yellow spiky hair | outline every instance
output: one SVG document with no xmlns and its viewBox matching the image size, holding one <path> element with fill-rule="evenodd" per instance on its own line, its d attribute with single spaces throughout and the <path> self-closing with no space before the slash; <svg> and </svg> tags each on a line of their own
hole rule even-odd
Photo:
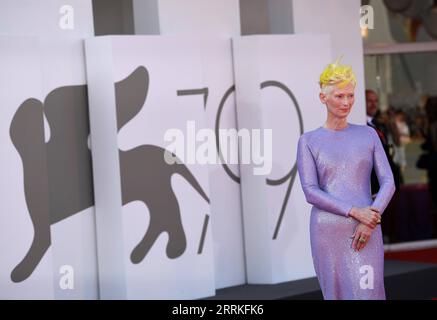
<svg viewBox="0 0 437 320">
<path fill-rule="evenodd" d="M 341 56 L 335 62 L 330 64 L 325 68 L 320 76 L 319 83 L 321 88 L 332 85 L 336 85 L 341 88 L 345 87 L 347 84 L 352 83 L 355 87 L 356 83 L 356 78 L 351 66 L 345 65 L 340 64 Z"/>
</svg>

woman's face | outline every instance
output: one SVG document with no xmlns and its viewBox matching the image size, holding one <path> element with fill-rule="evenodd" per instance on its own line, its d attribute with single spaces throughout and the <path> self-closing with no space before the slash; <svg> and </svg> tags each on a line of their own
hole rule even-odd
<svg viewBox="0 0 437 320">
<path fill-rule="evenodd" d="M 321 102 L 327 106 L 328 112 L 336 117 L 340 118 L 344 118 L 348 116 L 354 103 L 354 92 L 355 86 L 351 83 L 342 88 L 335 86 L 329 94 L 320 93 L 320 98 Z"/>
</svg>

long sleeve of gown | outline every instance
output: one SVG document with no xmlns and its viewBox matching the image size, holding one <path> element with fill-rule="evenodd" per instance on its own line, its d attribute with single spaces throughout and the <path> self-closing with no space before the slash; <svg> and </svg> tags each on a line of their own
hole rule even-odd
<svg viewBox="0 0 437 320">
<path fill-rule="evenodd" d="M 386 155 L 383 148 L 382 144 L 375 130 L 371 129 L 372 134 L 374 143 L 373 162 L 374 169 L 380 186 L 379 190 L 371 206 L 378 208 L 381 215 L 383 213 L 391 199 L 395 191 L 395 186 L 394 181 L 393 174 Z"/>
<path fill-rule="evenodd" d="M 307 202 L 324 211 L 347 217 L 353 205 L 340 200 L 329 194 L 319 187 L 318 177 L 316 164 L 313 156 L 306 142 L 306 138 L 303 134 L 299 139 L 297 153 L 297 166 L 302 188 L 306 198 Z"/>
</svg>

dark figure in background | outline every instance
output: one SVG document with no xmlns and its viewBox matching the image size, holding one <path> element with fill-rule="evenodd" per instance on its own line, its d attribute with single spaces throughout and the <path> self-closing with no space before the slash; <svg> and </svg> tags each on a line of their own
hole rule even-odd
<svg viewBox="0 0 437 320">
<path fill-rule="evenodd" d="M 401 182 L 401 177 L 400 168 L 394 163 L 392 158 L 393 154 L 391 151 L 392 146 L 390 145 L 389 136 L 391 134 L 395 139 L 397 135 L 389 132 L 389 128 L 380 121 L 377 120 L 379 116 L 378 110 L 378 106 L 379 100 L 377 94 L 372 90 L 366 90 L 366 105 L 367 121 L 367 125 L 375 129 L 381 141 L 392 171 L 396 188 L 396 192 L 398 192 L 400 188 Z M 379 183 L 376 174 L 374 170 L 372 170 L 371 179 L 371 185 L 372 195 L 374 195 L 378 192 L 379 188 Z"/>
<path fill-rule="evenodd" d="M 400 168 L 393 162 L 393 143 L 395 143 L 396 137 L 395 133 L 390 135 L 389 127 L 383 124 L 381 111 L 379 112 L 378 107 L 379 99 L 377 94 L 372 90 L 365 90 L 366 102 L 367 125 L 373 128 L 377 133 L 379 137 L 393 174 L 394 183 L 396 189 L 392 199 L 387 208 L 381 223 L 384 243 L 397 242 L 396 236 L 397 224 L 395 215 L 396 213 L 395 208 L 401 184 L 401 175 Z M 372 198 L 376 195 L 380 188 L 379 182 L 375 171 L 373 168 L 371 175 L 371 186 Z"/>
<path fill-rule="evenodd" d="M 382 112 L 378 110 L 375 115 L 373 121 L 376 124 L 377 128 L 383 132 L 386 138 L 388 151 L 394 166 L 392 169 L 395 173 L 396 177 L 395 176 L 398 191 L 400 185 L 404 184 L 402 169 L 400 164 L 403 157 L 405 153 L 402 155 L 403 150 L 401 149 L 402 145 L 401 138 L 401 134 L 398 128 L 396 121 L 396 115 L 399 111 L 394 109 L 393 107 L 389 107 L 387 111 Z"/>
<path fill-rule="evenodd" d="M 430 194 L 432 201 L 432 211 L 431 209 L 434 225 L 434 236 L 437 236 L 437 96 L 433 96 L 428 98 L 425 108 L 427 114 L 428 120 L 428 124 L 427 129 L 425 133 L 425 141 L 421 148 L 428 152 L 429 157 L 428 159 L 427 168 L 428 182 Z"/>
</svg>

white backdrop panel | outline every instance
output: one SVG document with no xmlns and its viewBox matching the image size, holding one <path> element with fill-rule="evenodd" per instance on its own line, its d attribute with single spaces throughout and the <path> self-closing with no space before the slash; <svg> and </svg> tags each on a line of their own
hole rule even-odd
<svg viewBox="0 0 437 320">
<path fill-rule="evenodd" d="M 96 258 L 90 151 L 87 146 L 88 128 L 87 98 L 86 94 L 83 43 L 80 39 L 55 39 L 24 37 L 1 37 L 1 83 L 4 90 L 0 92 L 3 109 L 1 129 L 2 145 L 6 148 L 2 160 L 2 207 L 1 242 L 3 256 L 1 266 L 1 295 L 5 298 L 30 298 L 97 299 Z M 67 266 L 67 271 L 62 270 L 61 266 Z"/>
<path fill-rule="evenodd" d="M 239 163 L 232 163 L 230 157 L 223 162 L 209 165 L 210 184 L 211 216 L 215 260 L 216 288 L 235 286 L 246 283 L 244 253 L 240 185 Z M 214 129 L 217 136 L 220 129 L 237 129 L 236 116 L 235 89 L 234 83 L 231 41 L 228 37 L 214 37 L 204 36 L 194 43 L 202 54 L 203 77 L 208 91 L 208 97 L 206 105 L 206 118 L 208 128 Z M 224 140 L 220 140 L 220 153 L 224 151 L 226 144 Z M 238 146 L 231 150 L 238 160 Z M 237 146 L 238 140 L 232 139 Z"/>
<path fill-rule="evenodd" d="M 248 36 L 234 39 L 234 57 L 237 92 L 237 116 L 239 129 L 272 129 L 272 170 L 266 175 L 254 175 L 254 165 L 241 165 L 243 213 L 248 279 L 249 283 L 275 283 L 311 277 L 315 275 L 312 262 L 309 238 L 309 227 L 310 207 L 305 200 L 296 171 L 296 151 L 298 139 L 301 133 L 320 126 L 325 119 L 325 108 L 318 99 L 318 79 L 321 71 L 331 60 L 329 37 L 322 35 L 271 35 L 267 36 Z"/>
<path fill-rule="evenodd" d="M 90 98 L 93 154 L 97 208 L 97 223 L 98 233 L 107 235 L 105 229 L 111 228 L 117 233 L 116 238 L 123 243 L 113 255 L 113 259 L 120 258 L 123 264 L 116 270 L 112 270 L 103 281 L 115 276 L 120 278 L 117 285 L 125 288 L 125 296 L 130 299 L 144 298 L 191 299 L 214 295 L 214 261 L 211 228 L 209 218 L 211 214 L 209 203 L 201 196 L 202 192 L 195 188 L 196 180 L 203 191 L 209 196 L 208 166 L 187 162 L 188 158 L 177 152 L 177 156 L 186 163 L 187 170 L 174 175 L 178 169 L 174 165 L 165 165 L 162 150 L 170 144 L 163 139 L 168 129 L 179 129 L 187 139 L 187 121 L 194 121 L 197 129 L 206 128 L 203 95 L 181 91 L 205 88 L 200 51 L 196 49 L 195 40 L 172 37 L 132 37 L 109 37 L 87 40 L 88 79 L 91 93 Z M 104 201 L 108 196 L 117 197 L 120 208 L 111 212 L 112 224 L 107 224 L 104 229 L 100 224 L 108 213 L 99 209 L 99 196 Z M 113 240 L 107 236 L 98 236 L 99 255 L 112 250 Z M 119 183 L 114 175 L 112 182 L 103 174 L 105 169 L 110 171 L 119 170 Z M 101 52 L 106 52 L 106 59 L 100 59 Z M 107 189 L 107 183 L 112 183 L 115 187 Z M 121 225 L 116 225 L 119 214 Z M 104 297 L 108 292 L 101 292 Z M 120 130 L 117 137 L 117 126 Z"/>
</svg>

